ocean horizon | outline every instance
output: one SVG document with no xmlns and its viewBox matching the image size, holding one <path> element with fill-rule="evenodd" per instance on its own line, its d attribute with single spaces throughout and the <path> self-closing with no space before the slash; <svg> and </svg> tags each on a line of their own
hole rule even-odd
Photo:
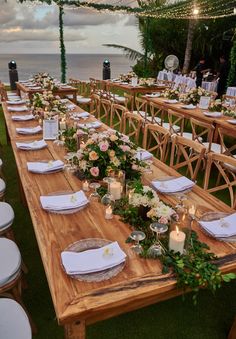
<svg viewBox="0 0 236 339">
<path fill-rule="evenodd" d="M 116 78 L 120 73 L 125 73 L 132 70 L 131 66 L 136 62 L 130 60 L 125 56 L 121 54 L 67 54 L 67 81 L 70 77 L 73 78 L 83 80 L 88 80 L 90 76 L 102 80 L 102 74 L 103 62 L 106 58 L 110 61 L 111 67 L 111 77 Z M 0 54 L 0 80 L 5 83 L 9 83 L 9 78 L 8 63 L 12 60 L 16 61 L 19 79 L 24 80 L 39 72 L 47 72 L 55 78 L 60 79 L 60 54 Z"/>
</svg>

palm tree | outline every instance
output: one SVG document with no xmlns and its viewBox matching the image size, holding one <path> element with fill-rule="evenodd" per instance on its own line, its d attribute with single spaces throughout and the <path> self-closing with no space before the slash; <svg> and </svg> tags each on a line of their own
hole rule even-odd
<svg viewBox="0 0 236 339">
<path fill-rule="evenodd" d="M 184 74 L 188 73 L 190 65 L 191 60 L 193 43 L 194 33 L 197 22 L 195 19 L 190 19 L 189 21 L 188 30 L 187 41 L 186 45 L 184 61 L 183 68 L 183 72 Z"/>
</svg>

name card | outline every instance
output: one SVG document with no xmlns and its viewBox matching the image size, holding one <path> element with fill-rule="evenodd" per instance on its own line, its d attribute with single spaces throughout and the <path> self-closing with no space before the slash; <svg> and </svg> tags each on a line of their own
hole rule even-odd
<svg viewBox="0 0 236 339">
<path fill-rule="evenodd" d="M 210 104 L 211 98 L 207 96 L 202 96 L 200 97 L 199 108 L 202 109 L 208 109 L 208 108 Z"/>
<path fill-rule="evenodd" d="M 48 140 L 54 140 L 58 137 L 59 131 L 58 121 L 57 119 L 53 119 L 49 120 L 45 119 L 43 121 L 43 139 Z"/>
</svg>

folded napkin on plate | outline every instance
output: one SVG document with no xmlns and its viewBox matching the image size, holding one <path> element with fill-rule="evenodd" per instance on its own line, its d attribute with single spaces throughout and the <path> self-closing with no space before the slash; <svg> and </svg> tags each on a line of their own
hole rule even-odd
<svg viewBox="0 0 236 339">
<path fill-rule="evenodd" d="M 41 126 L 35 126 L 37 127 L 27 128 L 16 128 L 17 133 L 22 134 L 35 134 L 41 132 L 39 131 L 43 131 L 42 130 Z"/>
<path fill-rule="evenodd" d="M 29 89 L 35 90 L 39 90 L 43 88 L 39 86 L 29 86 Z"/>
<path fill-rule="evenodd" d="M 90 115 L 88 112 L 84 111 L 85 112 L 76 113 L 76 117 L 82 118 L 85 117 L 89 117 Z"/>
<path fill-rule="evenodd" d="M 60 160 L 55 160 L 57 161 L 39 162 L 27 162 L 27 167 L 28 171 L 32 172 L 45 173 L 58 170 L 63 168 L 64 167 L 64 163 Z"/>
<path fill-rule="evenodd" d="M 163 181 L 157 181 L 159 180 L 152 181 L 152 183 L 153 187 L 162 193 L 172 193 L 179 192 L 192 188 L 195 184 L 194 182 L 187 178 L 183 176 L 177 178 Z"/>
<path fill-rule="evenodd" d="M 7 100 L 6 103 L 12 105 L 26 104 L 25 103 L 27 102 L 24 100 L 13 99 L 11 100 Z"/>
<path fill-rule="evenodd" d="M 73 252 L 65 251 L 61 253 L 62 263 L 65 269 L 67 274 L 71 275 L 76 274 L 85 274 L 89 273 L 98 272 L 116 266 L 125 261 L 126 255 L 119 246 L 118 242 L 114 242 L 103 247 L 96 249 L 87 250 L 82 252 Z"/>
<path fill-rule="evenodd" d="M 66 108 L 67 106 L 67 109 L 72 110 L 76 108 L 76 105 L 74 104 L 67 104 Z"/>
<path fill-rule="evenodd" d="M 47 143 L 42 139 L 42 140 L 35 141 L 28 143 L 20 142 L 16 142 L 17 149 L 18 148 L 24 150 L 36 150 L 41 149 L 45 147 L 47 147 Z"/>
<path fill-rule="evenodd" d="M 15 107 L 9 107 L 8 105 L 8 110 L 14 112 L 19 112 L 26 111 L 29 109 L 25 106 Z"/>
<path fill-rule="evenodd" d="M 88 129 L 94 128 L 98 128 L 102 126 L 102 123 L 98 121 L 94 121 L 96 122 L 87 123 L 81 124 L 83 123 L 78 124 L 78 127 Z"/>
<path fill-rule="evenodd" d="M 212 221 L 201 221 L 200 219 L 199 223 L 207 232 L 211 234 L 215 237 L 230 237 L 236 235 L 236 213 L 230 215 L 220 219 Z"/>
<path fill-rule="evenodd" d="M 138 150 L 137 155 L 136 153 L 136 158 L 139 160 L 147 160 L 153 158 L 153 154 L 152 154 L 149 152 L 145 150 Z"/>
<path fill-rule="evenodd" d="M 12 116 L 12 120 L 17 121 L 25 121 L 34 119 L 34 115 L 30 114 L 26 115 L 14 115 Z"/>
<path fill-rule="evenodd" d="M 149 97 L 155 98 L 156 97 L 160 97 L 161 94 L 159 93 L 150 93 L 152 94 L 147 94 L 144 96 Z"/>
<path fill-rule="evenodd" d="M 170 100 L 166 100 L 163 102 L 171 104 L 178 103 L 178 100 L 174 99 L 168 99 Z"/>
<path fill-rule="evenodd" d="M 73 209 L 81 207 L 87 204 L 88 204 L 88 200 L 86 196 L 82 190 L 79 191 L 72 194 L 49 196 L 40 196 L 40 201 L 43 208 L 43 209 L 50 210 L 62 210 Z"/>
<path fill-rule="evenodd" d="M 182 108 L 187 109 L 195 109 L 196 107 L 196 106 L 192 104 L 188 104 L 190 105 L 181 106 Z"/>
<path fill-rule="evenodd" d="M 221 117 L 223 114 L 224 113 L 218 112 L 203 112 L 204 115 L 210 117 Z"/>
</svg>

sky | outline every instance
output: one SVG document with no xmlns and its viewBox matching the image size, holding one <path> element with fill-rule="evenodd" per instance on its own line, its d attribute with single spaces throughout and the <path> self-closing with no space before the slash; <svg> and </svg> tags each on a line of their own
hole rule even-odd
<svg viewBox="0 0 236 339">
<path fill-rule="evenodd" d="M 0 0 L 0 54 L 17 53 L 31 54 L 54 53 L 59 53 L 58 9 L 56 5 L 34 5 L 29 2 L 20 5 L 16 0 Z M 139 37 L 139 32 L 137 24 L 137 20 L 133 15 L 116 14 L 108 13 L 110 14 L 99 13 L 94 10 L 82 9 L 66 9 L 64 19 L 64 30 L 66 49 L 67 53 L 102 53 L 123 53 L 116 49 L 106 47 L 101 45 L 108 43 L 124 45 L 134 49 L 140 50 Z"/>
</svg>

